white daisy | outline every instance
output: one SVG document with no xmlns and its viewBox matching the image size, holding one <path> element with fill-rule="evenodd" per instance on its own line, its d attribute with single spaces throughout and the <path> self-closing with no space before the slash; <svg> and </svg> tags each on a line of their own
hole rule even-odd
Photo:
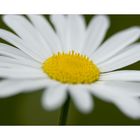
<svg viewBox="0 0 140 140">
<path fill-rule="evenodd" d="M 71 15 L 66 16 L 60 15 L 54 15 L 50 16 L 50 20 L 53 25 L 53 28 L 50 24 L 43 16 L 37 15 L 29 15 L 27 20 L 27 17 L 16 15 L 7 15 L 3 17 L 4 21 L 16 34 L 10 32 L 2 29 L 0 29 L 0 37 L 10 43 L 11 45 L 0 43 L 0 77 L 4 79 L 0 81 L 0 97 L 7 97 L 22 92 L 45 88 L 42 99 L 42 103 L 45 108 L 49 110 L 55 109 L 63 105 L 68 95 L 69 94 L 79 111 L 86 113 L 90 112 L 93 108 L 92 94 L 106 101 L 114 104 L 124 113 L 128 116 L 134 118 L 140 118 L 140 101 L 138 98 L 140 95 L 140 71 L 132 70 L 124 70 L 114 71 L 134 63 L 140 60 L 140 44 L 138 43 L 133 44 L 140 36 L 140 27 L 133 27 L 120 32 L 108 39 L 101 45 L 110 23 L 108 17 L 104 16 L 95 16 L 91 21 L 87 28 L 83 16 Z"/>
</svg>

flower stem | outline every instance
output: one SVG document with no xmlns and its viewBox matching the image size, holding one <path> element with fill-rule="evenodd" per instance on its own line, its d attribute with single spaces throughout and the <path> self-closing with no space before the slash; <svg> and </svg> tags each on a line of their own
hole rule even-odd
<svg viewBox="0 0 140 140">
<path fill-rule="evenodd" d="M 59 125 L 66 125 L 66 123 L 68 115 L 69 108 L 70 102 L 70 97 L 69 95 L 66 101 L 61 110 L 59 121 Z"/>
</svg>

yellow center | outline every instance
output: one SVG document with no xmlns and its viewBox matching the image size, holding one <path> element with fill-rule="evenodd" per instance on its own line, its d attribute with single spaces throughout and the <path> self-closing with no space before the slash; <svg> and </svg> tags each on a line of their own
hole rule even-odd
<svg viewBox="0 0 140 140">
<path fill-rule="evenodd" d="M 80 53 L 74 53 L 76 52 L 72 51 L 68 53 L 59 53 L 55 54 L 47 59 L 48 60 L 45 60 L 42 66 L 43 71 L 51 78 L 55 80 L 59 81 L 63 83 L 77 84 L 84 83 L 82 84 L 92 83 L 99 79 L 100 73 L 99 69 L 97 67 L 87 56 L 79 54 Z"/>
</svg>

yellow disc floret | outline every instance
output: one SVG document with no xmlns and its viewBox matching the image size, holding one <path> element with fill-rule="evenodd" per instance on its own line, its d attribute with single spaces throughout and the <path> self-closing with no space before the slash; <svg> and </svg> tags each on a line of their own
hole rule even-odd
<svg viewBox="0 0 140 140">
<path fill-rule="evenodd" d="M 77 84 L 84 83 L 82 84 L 92 83 L 98 80 L 99 78 L 100 72 L 96 65 L 86 56 L 79 53 L 74 53 L 76 52 L 72 51 L 68 53 L 58 53 L 53 55 L 46 60 L 44 62 L 42 66 L 43 71 L 51 78 L 55 80 L 59 81 L 63 83 Z"/>
</svg>

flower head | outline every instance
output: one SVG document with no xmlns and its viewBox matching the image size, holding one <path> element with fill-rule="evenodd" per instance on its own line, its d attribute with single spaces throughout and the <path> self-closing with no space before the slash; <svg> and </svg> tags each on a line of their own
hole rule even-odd
<svg viewBox="0 0 140 140">
<path fill-rule="evenodd" d="M 114 104 L 124 113 L 128 116 L 134 118 L 140 118 L 140 102 L 138 98 L 140 95 L 140 71 L 132 70 L 117 70 L 134 63 L 140 60 L 140 43 L 133 43 L 140 38 L 140 27 L 132 27 L 116 34 L 103 42 L 106 33 L 110 24 L 109 20 L 107 16 L 95 16 L 90 22 L 88 26 L 86 26 L 83 16 L 73 15 L 64 16 L 62 15 L 54 15 L 50 16 L 50 20 L 54 27 L 42 16 L 38 15 L 28 15 L 28 18 L 17 15 L 7 15 L 3 17 L 4 21 L 15 33 L 15 34 L 0 28 L 0 37 L 10 43 L 11 45 L 0 43 L 0 77 L 4 79 L 0 83 L 0 91 L 1 89 L 0 97 L 7 97 L 22 92 L 40 89 L 45 89 L 42 98 L 42 103 L 45 108 L 49 110 L 55 109 L 63 105 L 68 95 L 72 98 L 72 100 L 80 111 L 84 113 L 89 113 L 93 108 L 93 104 L 92 95 L 96 96 L 106 101 Z"/>
</svg>

